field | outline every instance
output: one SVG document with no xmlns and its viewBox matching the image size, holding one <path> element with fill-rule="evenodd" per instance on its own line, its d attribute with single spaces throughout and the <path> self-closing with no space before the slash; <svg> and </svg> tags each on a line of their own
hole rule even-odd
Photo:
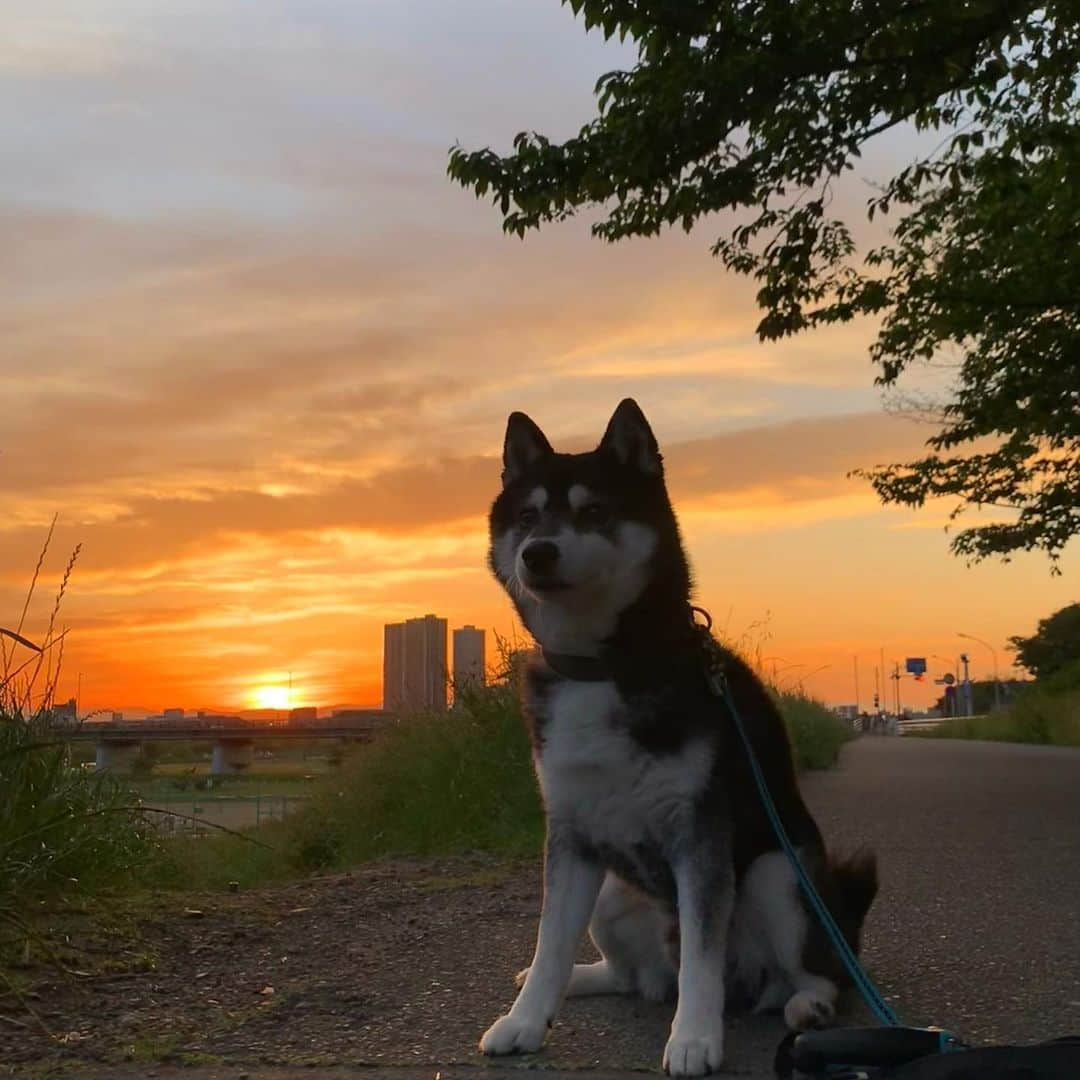
<svg viewBox="0 0 1080 1080">
<path fill-rule="evenodd" d="M 260 752 L 251 768 L 239 774 L 212 776 L 209 755 L 202 752 L 197 760 L 156 761 L 149 767 L 126 779 L 125 783 L 141 800 L 150 811 L 165 811 L 151 816 L 151 820 L 166 833 L 203 833 L 215 829 L 241 830 L 261 827 L 270 822 L 283 819 L 303 808 L 318 788 L 319 782 L 341 764 L 341 756 L 325 754 L 325 748 L 316 744 L 313 753 L 290 746 L 282 750 Z M 193 747 L 202 747 L 207 744 L 193 743 Z"/>
</svg>

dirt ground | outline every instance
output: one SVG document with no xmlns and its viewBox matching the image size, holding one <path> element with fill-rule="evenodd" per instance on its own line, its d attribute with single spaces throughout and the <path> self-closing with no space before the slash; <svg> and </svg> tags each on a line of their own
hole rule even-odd
<svg viewBox="0 0 1080 1080">
<path fill-rule="evenodd" d="M 512 974 L 530 959 L 539 905 L 539 866 L 474 857 L 426 861 L 396 861 L 250 893 L 178 898 L 170 894 L 119 913 L 114 931 L 102 931 L 100 914 L 69 917 L 72 954 L 98 973 L 65 978 L 30 971 L 29 1003 L 52 1034 L 46 1033 L 8 999 L 0 1017 L 0 1075 L 165 1075 L 164 1067 L 228 1064 L 231 1070 L 276 1066 L 481 1065 L 484 1060 L 475 1049 L 479 1035 L 513 1000 Z M 575 1069 L 612 1065 L 611 1029 L 619 1027 L 619 1067 L 657 1068 L 673 1007 L 626 1000 L 596 999 L 569 1005 L 546 1050 L 529 1062 Z"/>
<path fill-rule="evenodd" d="M 171 893 L 105 920 L 116 928 L 105 932 L 100 915 L 68 916 L 73 957 L 95 974 L 58 979 L 41 972 L 32 982 L 28 1000 L 52 1036 L 11 1002 L 0 1025 L 0 1062 L 20 1073 L 50 1065 L 170 1061 L 186 1064 L 227 1060 L 264 1064 L 372 1063 L 387 1059 L 408 1061 L 433 1047 L 448 1048 L 468 1021 L 455 1006 L 476 985 L 488 983 L 480 956 L 471 975 L 472 953 L 454 958 L 454 970 L 446 970 L 437 943 L 457 939 L 458 928 L 480 932 L 484 923 L 521 905 L 523 923 L 536 889 L 530 872 L 474 858 L 422 864 L 397 862 L 250 893 L 177 897 Z M 417 1016 L 434 1012 L 441 1021 L 417 1025 Z"/>
</svg>

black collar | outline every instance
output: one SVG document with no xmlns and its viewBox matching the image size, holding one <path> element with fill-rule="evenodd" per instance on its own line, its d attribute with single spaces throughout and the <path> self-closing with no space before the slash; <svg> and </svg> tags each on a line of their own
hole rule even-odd
<svg viewBox="0 0 1080 1080">
<path fill-rule="evenodd" d="M 553 652 L 541 647 L 541 652 L 547 665 L 560 676 L 573 681 L 586 682 L 601 682 L 610 681 L 615 678 L 614 666 L 602 656 L 592 657 Z M 688 612 L 690 623 L 706 642 L 712 643 L 710 632 L 712 624 L 711 616 L 703 609 L 691 605 Z M 701 614 L 705 620 L 704 624 L 695 620 L 695 613 Z"/>
<path fill-rule="evenodd" d="M 540 649 L 547 665 L 559 675 L 572 681 L 589 682 L 611 681 L 614 677 L 613 667 L 603 658 L 557 653 L 544 649 Z"/>
</svg>

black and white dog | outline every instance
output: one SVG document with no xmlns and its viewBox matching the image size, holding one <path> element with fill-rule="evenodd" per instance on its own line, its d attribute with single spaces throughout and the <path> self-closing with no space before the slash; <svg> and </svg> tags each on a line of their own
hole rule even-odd
<svg viewBox="0 0 1080 1080">
<path fill-rule="evenodd" d="M 510 415 L 505 441 L 503 487 L 490 512 L 490 564 L 542 651 L 525 674 L 525 705 L 547 820 L 543 904 L 534 959 L 518 978 L 520 992 L 510 1011 L 484 1033 L 479 1047 L 491 1056 L 539 1049 L 565 995 L 636 993 L 656 1001 L 677 992 L 678 1003 L 662 1064 L 671 1075 L 701 1075 L 722 1065 L 724 1007 L 780 1009 L 793 1030 L 829 1023 L 845 976 L 821 932 L 804 907 L 791 868 L 777 846 L 732 722 L 707 685 L 700 632 L 692 623 L 689 571 L 654 435 L 634 400 L 619 404 L 595 452 L 556 454 L 537 425 L 521 412 Z M 840 862 L 827 856 L 819 830 L 800 796 L 784 724 L 766 689 L 744 662 L 725 650 L 727 678 L 788 833 L 853 948 L 877 889 L 876 862 L 868 853 Z M 603 959 L 591 964 L 573 963 L 586 925 Z"/>
</svg>

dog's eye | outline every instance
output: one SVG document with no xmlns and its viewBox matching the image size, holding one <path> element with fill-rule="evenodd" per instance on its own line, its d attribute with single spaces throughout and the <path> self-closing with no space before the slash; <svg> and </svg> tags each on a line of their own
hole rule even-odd
<svg viewBox="0 0 1080 1080">
<path fill-rule="evenodd" d="M 578 513 L 578 517 L 582 524 L 591 527 L 601 527 L 609 521 L 610 515 L 608 508 L 599 502 L 583 506 Z"/>
<path fill-rule="evenodd" d="M 519 525 L 525 528 L 529 528 L 536 524 L 539 518 L 539 511 L 533 507 L 526 507 L 520 511 L 518 518 Z"/>
</svg>

